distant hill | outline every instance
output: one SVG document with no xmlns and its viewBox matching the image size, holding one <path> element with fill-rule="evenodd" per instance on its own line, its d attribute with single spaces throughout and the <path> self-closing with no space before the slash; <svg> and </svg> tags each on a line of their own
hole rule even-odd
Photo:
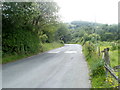
<svg viewBox="0 0 120 90">
<path fill-rule="evenodd" d="M 83 26 L 87 26 L 96 25 L 100 25 L 100 23 L 91 22 L 85 21 L 72 21 L 71 24 L 76 25 L 78 27 Z"/>
</svg>

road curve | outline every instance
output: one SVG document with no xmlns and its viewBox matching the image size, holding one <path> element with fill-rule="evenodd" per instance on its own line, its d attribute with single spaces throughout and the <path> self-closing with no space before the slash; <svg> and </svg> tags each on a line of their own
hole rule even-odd
<svg viewBox="0 0 120 90">
<path fill-rule="evenodd" d="M 91 87 L 89 79 L 89 73 L 88 69 L 87 64 L 84 57 L 82 53 L 82 46 L 77 44 L 65 44 L 65 46 L 40 54 L 14 62 L 2 65 L 2 88 L 89 88 Z"/>
</svg>

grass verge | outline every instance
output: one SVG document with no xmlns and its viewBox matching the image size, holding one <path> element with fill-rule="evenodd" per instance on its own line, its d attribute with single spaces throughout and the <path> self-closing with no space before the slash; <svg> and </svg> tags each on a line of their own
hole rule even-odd
<svg viewBox="0 0 120 90">
<path fill-rule="evenodd" d="M 118 84 L 110 75 L 109 73 L 108 77 L 106 77 L 104 65 L 104 62 L 102 58 L 102 54 L 101 56 L 98 56 L 98 54 L 96 50 L 95 51 L 96 46 L 93 44 L 89 42 L 85 42 L 87 43 L 83 46 L 83 52 L 86 58 L 86 60 L 88 64 L 90 72 L 91 80 L 92 89 L 93 88 L 112 88 L 118 86 Z M 117 64 L 117 57 L 118 57 L 116 53 L 118 52 L 115 50 L 113 51 L 109 51 L 111 52 L 110 57 L 112 63 L 112 67 L 113 66 Z"/>
<path fill-rule="evenodd" d="M 42 50 L 43 52 L 46 51 L 50 50 L 63 46 L 63 44 L 55 42 L 51 43 L 46 43 L 42 44 Z"/>
<path fill-rule="evenodd" d="M 25 54 L 6 54 L 6 55 L 2 57 L 2 64 L 7 64 L 5 63 L 13 62 L 17 60 L 21 59 L 35 55 L 39 53 L 43 52 L 57 48 L 63 46 L 63 44 L 55 42 L 51 43 L 46 43 L 42 44 L 42 47 L 40 51 L 35 53 Z"/>
</svg>

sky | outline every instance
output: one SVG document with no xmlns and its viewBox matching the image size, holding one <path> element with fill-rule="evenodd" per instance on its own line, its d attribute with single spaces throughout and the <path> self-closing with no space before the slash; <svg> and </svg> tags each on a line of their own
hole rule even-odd
<svg viewBox="0 0 120 90">
<path fill-rule="evenodd" d="M 69 22 L 77 20 L 78 22 L 78 20 L 85 21 L 96 22 L 106 24 L 117 24 L 118 22 L 118 1 L 120 0 L 55 0 L 53 1 L 57 2 L 58 6 L 60 7 L 59 14 L 61 16 L 61 20 L 64 22 Z"/>
</svg>

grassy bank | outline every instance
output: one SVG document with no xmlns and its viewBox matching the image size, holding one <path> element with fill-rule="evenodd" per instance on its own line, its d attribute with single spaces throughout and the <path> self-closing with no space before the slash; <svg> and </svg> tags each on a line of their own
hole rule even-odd
<svg viewBox="0 0 120 90">
<path fill-rule="evenodd" d="M 21 59 L 31 56 L 35 55 L 39 53 L 47 51 L 53 49 L 63 46 L 63 44 L 55 42 L 51 43 L 46 43 L 42 44 L 41 48 L 38 52 L 34 53 L 26 54 L 6 54 L 6 55 L 2 57 L 2 63 L 5 64 L 6 63 L 15 61 Z"/>
<path fill-rule="evenodd" d="M 86 60 L 88 63 L 88 64 L 90 71 L 91 80 L 92 88 L 109 88 L 118 86 L 118 84 L 116 80 L 109 75 L 107 76 L 109 77 L 106 77 L 104 65 L 104 62 L 102 58 L 102 55 L 98 56 L 98 51 L 97 53 L 96 45 L 92 43 L 88 42 L 83 46 L 83 52 L 86 58 Z M 118 54 L 117 49 L 114 50 L 110 49 L 110 54 L 111 66 L 113 67 L 118 65 Z M 103 44 L 99 44 L 99 45 L 101 48 L 102 51 L 105 47 L 109 47 L 111 48 L 113 47 L 109 44 L 104 45 L 104 42 Z"/>
<path fill-rule="evenodd" d="M 46 43 L 42 44 L 42 50 L 43 52 L 46 51 L 50 50 L 63 46 L 63 44 L 55 42 L 51 43 Z"/>
</svg>

